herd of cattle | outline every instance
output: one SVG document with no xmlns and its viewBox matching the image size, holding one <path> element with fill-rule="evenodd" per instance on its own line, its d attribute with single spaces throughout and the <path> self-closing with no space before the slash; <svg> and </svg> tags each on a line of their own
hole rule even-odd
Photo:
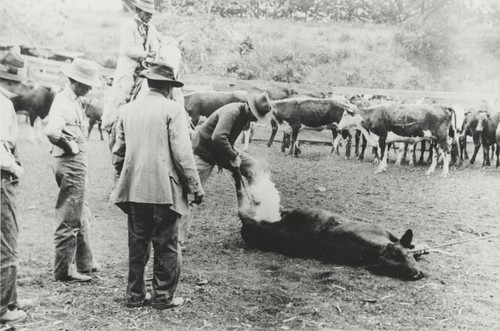
<svg viewBox="0 0 500 331">
<path fill-rule="evenodd" d="M 300 130 L 332 130 L 332 151 L 337 150 L 340 139 L 344 138 L 346 158 L 350 156 L 351 148 L 351 139 L 355 138 L 355 153 L 359 160 L 363 160 L 366 146 L 371 145 L 379 166 L 376 172 L 386 171 L 388 151 L 392 143 L 399 143 L 397 165 L 406 157 L 406 150 L 410 151 L 409 164 L 415 164 L 415 145 L 421 142 L 421 155 L 418 162 L 423 163 L 426 142 L 430 143 L 428 153 L 431 164 L 427 174 L 431 174 L 435 169 L 440 156 L 443 161 L 442 177 L 448 174 L 450 164 L 461 164 L 468 156 L 466 147 L 467 137 L 471 135 L 474 145 L 474 151 L 469 163 L 474 163 L 481 144 L 483 148 L 483 166 L 490 166 L 490 159 L 496 158 L 496 167 L 500 166 L 499 154 L 500 134 L 500 104 L 457 112 L 451 107 L 434 103 L 407 103 L 403 101 L 383 100 L 379 97 L 353 96 L 336 96 L 322 97 L 316 93 L 295 94 L 290 88 L 272 87 L 264 88 L 268 94 L 273 116 L 270 124 L 273 131 L 267 144 L 271 146 L 279 126 L 283 132 L 281 151 L 285 152 L 289 146 L 289 153 L 297 156 L 301 153 L 298 137 Z M 184 95 L 184 106 L 194 126 L 199 125 L 204 117 L 208 117 L 217 109 L 229 103 L 246 101 L 247 92 L 243 90 L 232 91 L 194 91 Z M 38 117 L 42 119 L 48 115 L 55 91 L 47 87 L 18 84 L 6 87 L 16 94 L 12 99 L 16 111 L 26 111 L 33 127 Z M 89 121 L 89 136 L 93 126 L 97 123 L 101 138 L 104 139 L 100 125 L 103 112 L 103 97 L 95 95 L 85 99 L 84 103 Z M 9 81 L 2 81 L 2 86 L 9 85 Z"/>
</svg>

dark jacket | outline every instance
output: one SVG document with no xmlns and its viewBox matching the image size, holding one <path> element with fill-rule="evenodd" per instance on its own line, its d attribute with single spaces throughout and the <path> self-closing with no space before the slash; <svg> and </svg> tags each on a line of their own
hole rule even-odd
<svg viewBox="0 0 500 331">
<path fill-rule="evenodd" d="M 207 119 L 205 123 L 198 128 L 193 138 L 193 151 L 205 161 L 214 164 L 227 168 L 229 167 L 229 161 L 233 160 L 237 157 L 237 153 L 233 146 L 236 140 L 244 128 L 247 124 L 251 117 L 251 113 L 244 103 L 231 103 L 220 108 L 216 111 Z"/>
</svg>

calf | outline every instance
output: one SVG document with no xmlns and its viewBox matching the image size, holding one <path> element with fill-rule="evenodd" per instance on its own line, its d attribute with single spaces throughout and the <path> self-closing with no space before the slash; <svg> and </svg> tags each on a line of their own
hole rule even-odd
<svg viewBox="0 0 500 331">
<path fill-rule="evenodd" d="M 85 113 L 89 120 L 88 134 L 87 139 L 90 139 L 90 135 L 93 127 L 96 123 L 99 132 L 101 141 L 104 140 L 102 130 L 102 122 L 103 108 L 102 101 L 96 100 L 84 99 L 83 104 L 84 109 Z"/>
<path fill-rule="evenodd" d="M 413 280 L 420 279 L 424 276 L 415 259 L 414 247 L 411 243 L 413 236 L 412 230 L 407 230 L 403 236 L 399 238 L 377 225 L 350 221 L 341 216 L 325 210 L 312 208 L 299 208 L 281 212 L 281 219 L 275 222 L 261 221 L 255 220 L 255 210 L 242 193 L 241 175 L 234 174 L 236 185 L 238 201 L 238 214 L 242 223 L 241 234 L 243 239 L 252 247 L 267 251 L 273 251 L 292 256 L 316 258 L 328 262 L 342 263 L 357 266 L 375 266 L 386 273 L 391 275 Z"/>
</svg>

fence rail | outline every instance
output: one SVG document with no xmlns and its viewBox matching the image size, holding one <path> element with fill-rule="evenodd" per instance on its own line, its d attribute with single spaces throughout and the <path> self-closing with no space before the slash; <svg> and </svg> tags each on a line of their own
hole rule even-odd
<svg viewBox="0 0 500 331">
<path fill-rule="evenodd" d="M 490 91 L 482 93 L 472 92 L 457 92 L 391 89 L 377 89 L 354 87 L 349 87 L 333 86 L 317 84 L 308 84 L 288 83 L 260 80 L 242 80 L 234 78 L 206 76 L 191 74 L 184 74 L 180 79 L 186 84 L 184 89 L 187 91 L 204 90 L 227 90 L 248 89 L 252 87 L 270 87 L 270 86 L 290 88 L 298 93 L 317 92 L 321 92 L 325 94 L 331 93 L 337 95 L 351 95 L 356 94 L 389 96 L 410 101 L 425 98 L 431 98 L 440 102 L 449 103 L 476 104 L 483 100 L 494 101 L 499 95 Z M 27 76 L 36 83 L 44 85 L 64 85 L 66 81 L 65 77 L 60 73 L 60 67 L 66 62 L 45 59 L 31 56 L 24 56 L 27 64 Z M 102 74 L 108 76 L 112 76 L 114 69 L 104 68 Z"/>
</svg>

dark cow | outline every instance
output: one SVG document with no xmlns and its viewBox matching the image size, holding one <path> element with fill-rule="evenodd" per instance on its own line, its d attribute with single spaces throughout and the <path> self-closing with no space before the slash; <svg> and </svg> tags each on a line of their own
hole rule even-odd
<svg viewBox="0 0 500 331">
<path fill-rule="evenodd" d="M 338 123 L 342 117 L 344 110 L 355 106 L 345 101 L 340 101 L 335 98 L 322 99 L 316 98 L 303 97 L 299 98 L 294 98 L 272 101 L 270 105 L 272 110 L 275 121 L 272 134 L 268 144 L 270 147 L 277 130 L 276 122 L 280 124 L 284 132 L 281 149 L 283 153 L 286 147 L 287 135 L 291 135 L 291 143 L 290 154 L 295 155 L 299 154 L 297 138 L 300 130 L 306 127 L 319 131 L 326 129 L 332 130 L 333 142 L 336 138 L 338 133 L 336 123 Z M 349 143 L 346 152 L 350 150 L 350 145 Z"/>
<path fill-rule="evenodd" d="M 185 108 L 188 114 L 191 118 L 192 123 L 195 127 L 198 123 L 200 116 L 204 116 L 208 118 L 211 114 L 221 107 L 234 102 L 246 102 L 247 98 L 247 91 L 241 90 L 236 90 L 234 91 L 196 91 L 184 95 Z M 258 87 L 268 93 L 268 97 L 272 100 L 279 100 L 290 96 L 293 92 L 291 89 L 278 87 Z"/>
<path fill-rule="evenodd" d="M 10 99 L 13 104 L 16 112 L 23 111 L 28 112 L 31 127 L 34 127 L 35 121 L 38 118 L 44 119 L 48 114 L 56 93 L 50 87 L 40 86 L 29 86 L 22 84 L 12 91 L 12 92 L 18 95 Z"/>
<path fill-rule="evenodd" d="M 412 230 L 407 230 L 403 236 L 399 238 L 377 225 L 350 221 L 339 215 L 322 209 L 300 208 L 281 212 L 281 218 L 278 222 L 255 221 L 255 211 L 242 192 L 241 175 L 235 174 L 238 202 L 238 214 L 242 223 L 241 234 L 249 246 L 262 250 L 278 252 L 283 254 L 300 257 L 316 258 L 327 262 L 340 263 L 356 266 L 368 266 L 375 267 L 386 274 L 412 280 L 418 280 L 424 276 L 415 259 L 417 255 L 413 250 L 412 239 L 413 235 Z"/>
<path fill-rule="evenodd" d="M 497 169 L 500 165 L 499 154 L 499 146 L 496 141 L 496 130 L 500 122 L 500 109 L 496 109 L 489 112 L 485 111 L 481 111 L 477 113 L 476 118 L 477 124 L 474 131 L 478 134 L 480 138 L 483 145 L 483 166 L 490 166 L 490 158 L 489 153 L 490 147 L 494 148 L 496 144 L 495 155 L 496 153 L 496 165 Z"/>
<path fill-rule="evenodd" d="M 496 133 L 497 149 L 500 145 L 500 122 L 497 128 Z"/>
<path fill-rule="evenodd" d="M 198 123 L 200 116 L 204 116 L 208 118 L 211 114 L 221 107 L 230 103 L 237 102 L 245 102 L 247 98 L 247 91 L 196 91 L 184 95 L 185 108 L 188 114 L 191 118 L 192 123 L 195 127 Z"/>
<path fill-rule="evenodd" d="M 450 160 L 449 153 L 448 140 L 450 136 L 450 127 L 455 131 L 456 126 L 456 119 L 452 108 L 434 104 L 428 105 L 389 104 L 378 106 L 345 111 L 339 125 L 339 129 L 356 128 L 365 130 L 366 134 L 373 133 L 379 137 L 379 145 L 381 149 L 385 149 L 387 143 L 403 141 L 404 142 L 415 143 L 425 140 L 432 140 L 436 141 L 436 145 L 432 163 L 426 174 L 429 175 L 433 173 L 437 165 L 438 147 L 443 154 L 443 169 L 442 176 L 446 177 L 449 171 L 449 166 Z M 387 166 L 387 154 L 386 152 L 377 172 L 385 171 Z M 455 120 L 454 126 L 452 124 L 452 116 Z M 452 136 L 456 139 L 457 135 L 453 133 Z"/>
<path fill-rule="evenodd" d="M 483 145 L 483 165 L 489 165 L 489 155 L 490 147 L 495 151 L 494 134 L 495 129 L 491 127 L 495 123 L 490 123 L 484 132 L 486 143 L 483 143 L 483 123 L 479 123 L 479 119 L 483 118 L 487 121 L 489 116 L 490 110 L 480 109 L 482 110 L 469 111 L 464 118 L 460 132 L 459 142 L 460 146 L 460 162 L 462 163 L 464 159 L 468 158 L 466 143 L 467 136 L 471 136 L 473 140 L 474 150 L 469 162 L 470 164 L 474 164 L 481 145 Z"/>
</svg>

